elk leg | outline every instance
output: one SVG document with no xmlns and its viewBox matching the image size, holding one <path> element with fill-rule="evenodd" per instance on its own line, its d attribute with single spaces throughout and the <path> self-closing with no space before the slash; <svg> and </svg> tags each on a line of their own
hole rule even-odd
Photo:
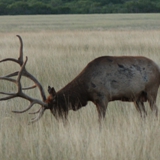
<svg viewBox="0 0 160 160">
<path fill-rule="evenodd" d="M 156 117 L 158 117 L 158 108 L 154 100 L 152 99 L 151 101 L 149 98 L 148 102 L 149 100 L 149 104 L 152 111 L 156 111 L 155 112 Z"/>
<path fill-rule="evenodd" d="M 140 114 L 141 117 L 143 117 L 142 112 L 144 113 L 144 117 L 146 117 L 147 113 L 145 109 L 144 103 L 139 101 L 137 101 L 134 103 L 137 110 Z"/>
<path fill-rule="evenodd" d="M 156 99 L 157 95 L 158 87 L 154 87 L 156 88 L 152 88 L 152 90 L 148 91 L 147 94 L 148 95 L 147 98 L 148 98 L 148 102 L 152 111 L 155 112 L 156 117 L 158 117 L 158 109 L 156 103 Z"/>
<path fill-rule="evenodd" d="M 141 118 L 142 116 L 142 112 L 138 101 L 135 101 L 134 104 L 137 110 L 140 114 Z"/>
<path fill-rule="evenodd" d="M 145 107 L 143 102 L 140 102 L 141 108 L 143 110 L 144 114 L 144 116 L 147 116 L 147 111 L 146 113 Z"/>
<path fill-rule="evenodd" d="M 101 124 L 103 118 L 104 119 L 105 118 L 107 106 L 108 106 L 108 101 L 104 100 L 100 100 L 95 103 L 96 105 L 96 106 L 98 113 L 99 120 L 99 124 Z"/>
</svg>

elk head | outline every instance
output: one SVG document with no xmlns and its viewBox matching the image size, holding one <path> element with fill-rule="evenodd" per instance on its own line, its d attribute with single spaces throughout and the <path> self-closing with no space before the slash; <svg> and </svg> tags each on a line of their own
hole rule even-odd
<svg viewBox="0 0 160 160">
<path fill-rule="evenodd" d="M 66 123 L 68 112 L 70 108 L 71 105 L 69 101 L 67 101 L 65 94 L 58 94 L 58 92 L 56 93 L 55 89 L 52 87 L 48 86 L 48 91 L 49 95 L 45 102 L 48 104 L 48 108 L 52 111 L 51 112 L 58 121 L 60 117 L 60 119 L 63 121 L 64 125 Z"/>
<path fill-rule="evenodd" d="M 11 58 L 7 58 L 0 61 L 1 62 L 12 61 L 17 63 L 21 66 L 20 71 L 18 71 L 2 77 L 0 77 L 1 80 L 4 80 L 12 82 L 16 84 L 17 86 L 17 91 L 16 93 L 12 93 L 0 92 L 0 94 L 4 95 L 8 95 L 6 97 L 0 98 L 0 101 L 6 100 L 18 97 L 24 98 L 30 102 L 30 104 L 25 110 L 19 111 L 12 111 L 15 113 L 23 113 L 29 110 L 34 104 L 38 104 L 42 107 L 39 110 L 33 113 L 29 113 L 32 114 L 38 114 L 36 117 L 31 120 L 31 124 L 32 123 L 40 119 L 43 115 L 45 110 L 50 108 L 52 106 L 55 90 L 52 89 L 54 88 L 49 88 L 48 90 L 49 94 L 50 94 L 48 98 L 46 99 L 45 93 L 43 88 L 39 81 L 31 74 L 27 71 L 25 67 L 28 60 L 27 56 L 24 62 L 23 59 L 23 43 L 22 38 L 18 35 L 16 36 L 19 38 L 20 44 L 20 50 L 18 59 Z M 41 95 L 42 100 L 32 98 L 24 93 L 23 90 L 27 90 L 35 88 L 36 87 L 38 87 Z M 22 76 L 26 77 L 33 81 L 34 83 L 34 85 L 29 87 L 23 88 L 21 84 L 21 78 Z M 14 77 L 17 76 L 17 79 L 13 79 L 12 77 Z"/>
</svg>

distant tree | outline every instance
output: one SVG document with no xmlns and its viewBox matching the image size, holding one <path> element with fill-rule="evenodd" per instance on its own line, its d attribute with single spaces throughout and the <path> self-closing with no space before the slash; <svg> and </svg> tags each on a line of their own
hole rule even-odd
<svg viewBox="0 0 160 160">
<path fill-rule="evenodd" d="M 157 12 L 158 10 L 158 9 L 155 3 L 149 0 L 131 0 L 133 1 L 129 1 L 125 3 L 126 11 L 130 13 L 146 13 Z"/>
<path fill-rule="evenodd" d="M 42 2 L 35 2 L 37 3 L 33 3 L 30 7 L 31 9 L 31 13 L 34 14 L 51 14 L 52 12 L 52 7 L 47 4 L 46 4 Z"/>
<path fill-rule="evenodd" d="M 147 13 L 160 12 L 160 0 L 0 0 L 0 15 L 9 14 L 59 14 L 82 13 L 80 14 L 95 13 Z"/>
<path fill-rule="evenodd" d="M 0 3 L 0 15 L 4 15 L 7 14 L 7 5 L 5 3 L 1 2 Z"/>
<path fill-rule="evenodd" d="M 29 9 L 30 11 L 29 6 L 26 2 L 20 1 L 16 2 L 15 2 L 7 6 L 7 8 L 9 12 L 9 14 L 29 14 L 30 13 Z"/>
<path fill-rule="evenodd" d="M 56 7 L 63 6 L 63 1 L 61 0 L 51 0 L 49 4 L 50 5 L 53 7 Z"/>
</svg>

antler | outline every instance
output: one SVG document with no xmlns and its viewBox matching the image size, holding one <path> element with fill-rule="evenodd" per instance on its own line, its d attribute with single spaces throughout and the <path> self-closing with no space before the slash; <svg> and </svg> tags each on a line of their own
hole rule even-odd
<svg viewBox="0 0 160 160">
<path fill-rule="evenodd" d="M 24 110 L 20 111 L 12 111 L 15 113 L 23 113 L 29 110 L 34 104 L 38 104 L 42 106 L 41 107 L 38 111 L 33 113 L 34 114 L 38 113 L 38 116 L 31 120 L 31 124 L 32 123 L 38 120 L 42 117 L 45 110 L 48 109 L 48 105 L 49 104 L 45 103 L 46 99 L 45 93 L 42 86 L 41 85 L 37 79 L 27 71 L 25 67 L 28 60 L 28 58 L 27 56 L 25 62 L 23 62 L 23 44 L 22 39 L 18 34 L 17 36 L 20 41 L 20 48 L 19 57 L 18 59 L 8 58 L 1 60 L 0 62 L 11 61 L 15 62 L 19 64 L 21 68 L 20 71 L 15 72 L 10 74 L 3 77 L 0 77 L 1 80 L 6 80 L 12 82 L 16 84 L 18 88 L 17 93 L 12 93 L 0 92 L 0 94 L 8 95 L 6 97 L 0 98 L 0 101 L 6 100 L 14 98 L 19 97 L 23 98 L 29 101 L 30 101 L 30 105 Z M 22 90 L 26 90 L 36 88 L 34 87 L 38 87 L 40 91 L 41 96 L 43 101 L 36 99 L 32 98 L 24 93 Z M 25 88 L 22 88 L 21 82 L 20 81 L 22 76 L 24 76 L 30 79 L 35 83 L 33 86 Z M 10 77 L 15 77 L 13 76 L 17 76 L 17 79 L 14 79 Z"/>
</svg>

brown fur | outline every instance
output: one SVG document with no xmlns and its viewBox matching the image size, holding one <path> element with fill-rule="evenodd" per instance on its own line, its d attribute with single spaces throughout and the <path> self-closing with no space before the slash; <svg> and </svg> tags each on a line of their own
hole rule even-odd
<svg viewBox="0 0 160 160">
<path fill-rule="evenodd" d="M 158 66 L 151 60 L 147 58 L 143 57 L 137 57 L 123 56 L 119 57 L 103 56 L 105 57 L 100 57 L 90 62 L 78 76 L 63 88 L 56 93 L 54 88 L 49 87 L 49 96 L 46 102 L 50 104 L 49 107 L 53 114 L 57 119 L 61 118 L 67 119 L 68 111 L 73 110 L 75 111 L 86 105 L 88 101 L 92 101 L 96 105 L 99 117 L 99 121 L 105 117 L 106 110 L 109 102 L 116 100 L 134 102 L 136 108 L 142 116 L 142 113 L 147 114 L 144 106 L 144 102 L 148 101 L 152 110 L 156 111 L 156 115 L 158 115 L 158 109 L 156 105 L 156 100 L 158 88 L 160 84 L 160 74 Z"/>
<path fill-rule="evenodd" d="M 52 103 L 53 99 L 53 96 L 51 95 L 49 95 L 46 100 L 45 102 L 48 103 L 46 104 Z"/>
</svg>

